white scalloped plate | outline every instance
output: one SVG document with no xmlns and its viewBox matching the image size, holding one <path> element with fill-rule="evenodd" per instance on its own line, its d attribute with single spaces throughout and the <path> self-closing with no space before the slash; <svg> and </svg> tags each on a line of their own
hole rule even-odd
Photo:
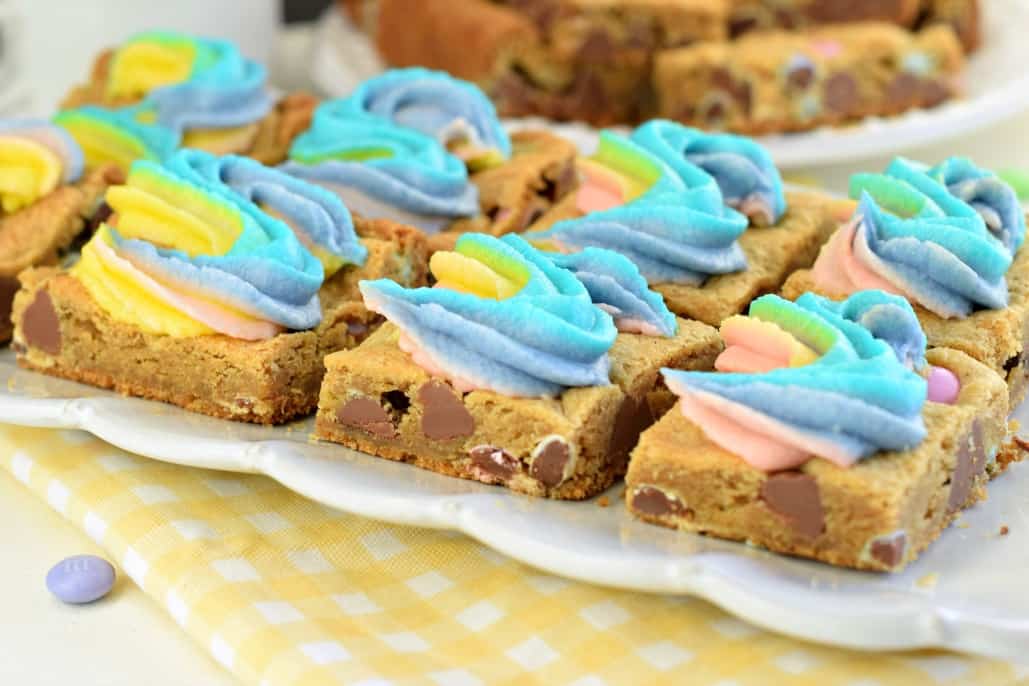
<svg viewBox="0 0 1029 686">
<path fill-rule="evenodd" d="M 759 141 L 768 148 L 778 166 L 787 169 L 852 161 L 885 155 L 974 132 L 1029 108 L 1029 41 L 1025 38 L 1029 23 L 1029 3 L 1024 0 L 991 0 L 984 3 L 986 43 L 970 60 L 963 78 L 967 97 L 933 109 L 916 111 L 892 118 L 867 118 L 858 124 L 839 128 L 826 127 L 809 132 L 761 137 Z M 347 23 L 339 12 L 328 12 L 322 21 L 315 39 L 310 75 L 316 86 L 331 96 L 347 95 L 360 81 L 382 70 L 383 65 L 365 37 Z M 596 132 L 583 125 L 572 125 L 568 129 L 593 138 Z M 543 120 L 511 120 L 511 126 L 520 127 Z"/>
<path fill-rule="evenodd" d="M 606 494 L 611 504 L 554 502 L 517 495 L 503 489 L 444 477 L 335 446 L 310 442 L 311 419 L 280 428 L 255 427 L 207 418 L 163 404 L 128 398 L 17 368 L 11 351 L 2 351 L 0 365 L 0 421 L 22 425 L 85 430 L 126 451 L 178 464 L 233 471 L 263 473 L 306 497 L 349 512 L 397 523 L 462 531 L 505 554 L 551 573 L 599 584 L 643 591 L 698 595 L 755 624 L 804 639 L 862 649 L 942 648 L 1019 660 L 1029 652 L 1029 599 L 1024 578 L 1029 569 L 1029 465 L 1018 465 L 992 485 L 990 501 L 970 511 L 907 570 L 894 576 L 855 572 L 775 555 L 743 545 L 668 530 L 633 520 L 622 505 L 620 484 Z M 1010 527 L 1010 535 L 998 536 L 1001 525 Z"/>
</svg>

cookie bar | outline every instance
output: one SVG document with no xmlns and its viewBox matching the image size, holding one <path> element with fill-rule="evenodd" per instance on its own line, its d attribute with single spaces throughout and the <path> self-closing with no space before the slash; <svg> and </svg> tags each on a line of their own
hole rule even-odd
<svg viewBox="0 0 1029 686">
<path fill-rule="evenodd" d="M 806 293 L 793 302 L 769 295 L 754 301 L 747 316 L 735 316 L 723 322 L 720 332 L 727 348 L 715 361 L 716 374 L 663 370 L 667 387 L 680 398 L 676 407 L 643 435 L 631 458 L 626 493 L 629 510 L 647 521 L 751 544 L 836 565 L 875 570 L 901 569 L 930 544 L 960 511 L 985 497 L 985 483 L 1010 463 L 1000 452 L 1007 433 L 1007 389 L 998 375 L 960 351 L 939 348 L 926 352 L 926 338 L 908 301 L 879 290 L 857 291 L 842 303 Z"/>
<path fill-rule="evenodd" d="M 539 115 L 560 120 L 582 120 L 598 126 L 643 119 L 650 101 L 649 76 L 654 50 L 726 37 L 724 3 L 699 0 L 672 3 L 661 0 L 534 0 L 514 0 L 502 4 L 473 0 L 455 3 L 444 0 L 379 0 L 373 12 L 366 2 L 359 13 L 364 24 L 374 17 L 373 33 L 378 50 L 387 62 L 396 66 L 424 65 L 445 70 L 484 86 L 504 116 Z"/>
<path fill-rule="evenodd" d="M 757 29 L 799 29 L 813 25 L 873 21 L 890 23 L 910 28 L 920 16 L 921 0 L 888 0 L 881 2 L 855 2 L 848 0 L 730 0 L 729 34 L 734 38 L 749 31 Z"/>
<path fill-rule="evenodd" d="M 389 278 L 414 285 L 424 283 L 426 254 L 423 236 L 411 229 L 391 222 L 357 220 L 356 229 L 369 253 L 365 266 L 339 271 L 321 287 L 322 321 L 313 330 L 283 333 L 266 340 L 248 341 L 221 335 L 178 337 L 144 332 L 137 327 L 113 318 L 98 305 L 78 278 L 57 269 L 31 269 L 22 274 L 21 289 L 14 298 L 15 347 L 21 367 L 117 391 L 122 394 L 166 402 L 196 412 L 224 419 L 263 424 L 280 424 L 314 412 L 324 371 L 323 358 L 329 353 L 359 345 L 383 320 L 362 305 L 356 284 L 364 278 Z"/>
<path fill-rule="evenodd" d="M 27 207 L 9 214 L 0 215 L 0 343 L 10 340 L 13 330 L 11 315 L 13 299 L 19 287 L 18 273 L 31 266 L 56 265 L 78 239 L 92 231 L 104 217 L 107 210 L 103 204 L 103 196 L 108 186 L 122 181 L 124 177 L 118 167 L 104 166 L 91 171 L 78 183 L 58 188 Z"/>
<path fill-rule="evenodd" d="M 956 33 L 966 52 L 971 53 L 978 49 L 982 43 L 982 12 L 980 0 L 922 0 L 923 7 L 920 22 L 921 27 L 939 23 L 950 26 Z"/>
<path fill-rule="evenodd" d="M 660 392 L 658 369 L 664 366 L 707 370 L 721 348 L 714 330 L 699 323 L 680 320 L 680 333 L 671 340 L 621 333 L 611 351 L 611 385 L 569 389 L 556 398 L 515 398 L 488 391 L 459 392 L 448 382 L 432 377 L 398 346 L 399 330 L 387 322 L 357 348 L 328 355 L 317 418 L 316 436 L 379 457 L 405 462 L 446 475 L 502 485 L 526 494 L 562 499 L 585 499 L 603 491 L 624 473 L 628 454 L 642 428 L 652 423 L 652 395 Z"/>
<path fill-rule="evenodd" d="M 315 435 L 380 457 L 405 462 L 448 475 L 499 484 L 528 494 L 565 499 L 582 499 L 600 492 L 622 474 L 639 432 L 670 406 L 671 397 L 660 381 L 661 366 L 707 370 L 721 349 L 716 330 L 698 322 L 675 319 L 628 259 L 611 251 L 589 250 L 570 257 L 543 253 L 512 234 L 499 239 L 482 234 L 465 234 L 452 251 L 435 253 L 431 265 L 436 288 L 407 290 L 387 282 L 364 282 L 365 305 L 390 320 L 358 348 L 327 356 Z"/>
<path fill-rule="evenodd" d="M 952 29 L 937 24 L 914 34 L 894 26 L 876 22 L 823 27 L 802 32 L 774 31 L 748 34 L 733 42 L 705 43 L 661 53 L 656 59 L 653 75 L 658 115 L 703 128 L 723 129 L 748 134 L 804 130 L 823 125 L 835 125 L 867 116 L 893 116 L 914 108 L 934 107 L 959 94 L 957 78 L 964 63 L 963 50 Z"/>
<path fill-rule="evenodd" d="M 985 484 L 1004 464 L 994 459 L 1006 437 L 1007 393 L 999 376 L 959 351 L 937 349 L 927 353 L 930 363 L 948 368 L 960 378 L 961 392 L 956 405 L 926 403 L 923 413 L 928 437 L 914 450 L 880 453 L 846 470 L 823 460 L 811 459 L 799 468 L 770 473 L 761 472 L 714 443 L 676 407 L 643 434 L 633 454 L 626 482 L 627 505 L 634 514 L 647 522 L 760 546 L 776 552 L 816 559 L 833 565 L 880 571 L 899 570 L 916 558 L 965 509 L 986 497 Z"/>
<path fill-rule="evenodd" d="M 854 214 L 823 247 L 812 269 L 798 270 L 783 285 L 782 294 L 789 299 L 809 290 L 839 299 L 856 289 L 878 283 L 909 298 L 931 345 L 963 351 L 1007 380 L 1012 408 L 1022 401 L 1029 385 L 1029 364 L 1025 350 L 1029 335 L 1029 252 L 1023 246 L 1026 220 L 1014 191 L 994 175 L 961 158 L 952 158 L 932 169 L 898 158 L 883 175 L 857 174 L 852 180 L 852 195 L 864 194 Z M 922 217 L 908 217 L 912 204 L 905 209 L 897 194 L 910 195 L 913 207 L 931 197 L 933 210 Z M 929 270 L 912 271 L 904 265 L 915 264 L 932 254 Z M 952 238 L 955 225 L 962 228 L 961 243 L 955 244 Z M 906 244 L 902 252 L 891 246 Z M 894 208 L 901 216 L 888 213 Z M 996 264 L 1008 266 L 999 271 Z"/>
</svg>

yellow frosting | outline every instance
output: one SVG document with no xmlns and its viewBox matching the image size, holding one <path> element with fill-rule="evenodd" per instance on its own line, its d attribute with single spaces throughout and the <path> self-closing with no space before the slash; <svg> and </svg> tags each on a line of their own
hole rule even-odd
<svg viewBox="0 0 1029 686">
<path fill-rule="evenodd" d="M 11 213 L 31 204 L 56 188 L 60 181 L 63 167 L 61 159 L 54 151 L 42 144 L 30 139 L 11 136 L 0 136 L 0 205 L 5 213 Z"/>
<path fill-rule="evenodd" d="M 107 84 L 107 96 L 114 98 L 139 98 L 155 88 L 184 81 L 189 77 L 196 57 L 196 46 L 189 41 L 140 41 L 125 45 L 117 51 L 112 61 Z"/>
<path fill-rule="evenodd" d="M 216 129 L 195 129 L 187 130 L 183 135 L 181 147 L 198 149 L 219 155 L 242 153 L 250 149 L 258 132 L 258 124 L 252 123 L 237 127 Z"/>
<path fill-rule="evenodd" d="M 496 300 L 501 300 L 511 297 L 520 291 L 525 285 L 525 281 L 509 278 L 482 261 L 457 252 L 436 252 L 430 260 L 430 268 L 437 281 L 437 286 Z"/>
</svg>

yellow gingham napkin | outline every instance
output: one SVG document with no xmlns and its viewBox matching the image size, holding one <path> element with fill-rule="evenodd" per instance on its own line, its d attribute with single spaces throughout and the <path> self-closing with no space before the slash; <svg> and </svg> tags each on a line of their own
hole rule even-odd
<svg viewBox="0 0 1029 686">
<path fill-rule="evenodd" d="M 322 686 L 328 684 L 429 684 L 437 686 L 544 683 L 583 686 L 668 683 L 731 686 L 784 683 L 824 686 L 881 686 L 919 684 L 1011 684 L 1029 673 L 1008 663 L 935 652 L 868 654 L 806 644 L 757 629 L 700 600 L 617 591 L 559 579 L 525 567 L 459 534 L 384 524 L 334 511 L 297 496 L 266 477 L 232 474 L 175 466 L 131 455 L 82 433 L 0 426 L 0 465 L 103 546 L 114 561 L 220 663 L 246 683 L 261 686 Z"/>
</svg>

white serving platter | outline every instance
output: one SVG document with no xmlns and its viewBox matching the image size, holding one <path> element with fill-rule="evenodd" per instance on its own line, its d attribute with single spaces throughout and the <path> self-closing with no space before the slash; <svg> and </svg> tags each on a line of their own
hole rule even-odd
<svg viewBox="0 0 1029 686">
<path fill-rule="evenodd" d="M 817 563 L 783 557 L 742 545 L 669 530 L 635 521 L 623 507 L 621 484 L 605 494 L 610 504 L 554 502 L 514 494 L 504 489 L 445 477 L 310 439 L 311 419 L 280 428 L 257 427 L 202 417 L 164 404 L 129 398 L 17 368 L 12 351 L 0 351 L 0 421 L 13 424 L 85 430 L 120 448 L 155 459 L 197 467 L 265 474 L 300 494 L 341 510 L 390 522 L 460 531 L 505 554 L 551 573 L 598 584 L 642 591 L 700 596 L 759 626 L 808 640 L 867 650 L 937 647 L 1009 659 L 1024 659 L 1029 652 L 1029 464 L 1017 465 L 991 485 L 989 501 L 964 514 L 917 562 L 901 573 L 888 575 L 841 570 Z M 1008 526 L 1009 535 L 1000 536 L 1000 526 Z"/>
<path fill-rule="evenodd" d="M 1029 109 L 1029 41 L 1025 38 L 1029 23 L 1029 0 L 991 0 L 983 3 L 985 45 L 970 58 L 962 80 L 966 97 L 929 110 L 921 110 L 890 118 L 867 118 L 858 124 L 837 128 L 826 127 L 808 132 L 758 137 L 758 141 L 766 147 L 779 167 L 786 170 L 854 161 L 898 153 L 904 150 L 969 134 Z M 337 12 L 327 12 L 317 30 L 312 51 L 310 78 L 321 91 L 331 97 L 344 96 L 363 80 L 385 68 L 367 39 Z M 595 136 L 595 132 L 582 124 L 564 128 L 579 133 L 579 140 Z M 509 125 L 515 128 L 539 124 L 542 120 L 510 120 Z"/>
</svg>

